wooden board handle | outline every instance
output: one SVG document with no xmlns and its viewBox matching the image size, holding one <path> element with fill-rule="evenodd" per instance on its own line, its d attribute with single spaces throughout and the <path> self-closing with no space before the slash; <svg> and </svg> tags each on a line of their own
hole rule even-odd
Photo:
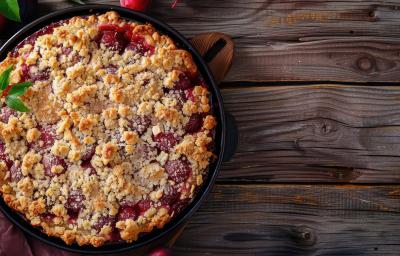
<svg viewBox="0 0 400 256">
<path fill-rule="evenodd" d="M 232 39 L 227 35 L 222 33 L 216 32 L 212 32 L 208 33 L 200 34 L 191 39 L 192 44 L 198 51 L 203 57 L 210 69 L 213 74 L 215 80 L 218 84 L 225 78 L 227 74 L 230 69 L 232 63 L 234 50 L 234 43 Z"/>
</svg>

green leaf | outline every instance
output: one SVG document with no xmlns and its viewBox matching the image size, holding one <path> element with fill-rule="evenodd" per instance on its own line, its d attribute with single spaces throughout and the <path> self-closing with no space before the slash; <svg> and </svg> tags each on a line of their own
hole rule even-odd
<svg viewBox="0 0 400 256">
<path fill-rule="evenodd" d="M 22 112 L 29 112 L 29 110 L 24 104 L 18 97 L 14 95 L 11 95 L 6 97 L 6 101 L 5 101 L 7 106 L 17 111 Z"/>
<path fill-rule="evenodd" d="M 12 86 L 10 90 L 8 91 L 8 95 L 22 96 L 26 92 L 29 87 L 33 85 L 33 83 L 31 82 L 25 82 L 17 84 L 16 84 Z"/>
<path fill-rule="evenodd" d="M 82 5 L 86 4 L 81 0 L 71 0 L 69 1 L 74 2 Z"/>
<path fill-rule="evenodd" d="M 0 0 L 0 13 L 6 17 L 7 18 L 14 21 L 21 22 L 20 13 L 20 9 L 18 4 L 18 0 Z"/>
<path fill-rule="evenodd" d="M 12 69 L 13 71 L 13 67 L 12 65 L 8 67 L 4 72 L 0 74 L 0 90 L 5 90 L 9 84 L 9 79 Z"/>
</svg>

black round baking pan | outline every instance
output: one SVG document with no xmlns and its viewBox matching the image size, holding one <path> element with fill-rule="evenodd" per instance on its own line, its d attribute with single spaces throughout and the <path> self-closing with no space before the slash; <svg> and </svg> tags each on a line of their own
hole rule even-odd
<svg viewBox="0 0 400 256">
<path fill-rule="evenodd" d="M 129 253 L 129 255 L 141 255 L 150 249 L 163 244 L 171 238 L 181 225 L 187 222 L 190 217 L 199 207 L 210 191 L 214 183 L 222 162 L 228 160 L 234 153 L 237 141 L 237 131 L 232 116 L 226 114 L 223 107 L 222 97 L 211 73 L 202 57 L 184 37 L 178 32 L 166 24 L 152 17 L 142 13 L 112 5 L 85 5 L 77 7 L 70 8 L 54 12 L 34 21 L 23 28 L 7 41 L 0 50 L 0 61 L 6 58 L 7 54 L 13 50 L 18 44 L 33 33 L 54 22 L 70 18 L 74 16 L 83 16 L 95 14 L 101 14 L 112 10 L 118 12 L 123 18 L 151 24 L 162 33 L 171 37 L 177 43 L 179 48 L 185 49 L 191 53 L 198 67 L 201 74 L 209 86 L 211 93 L 211 101 L 213 106 L 213 110 L 218 119 L 218 123 L 215 135 L 215 148 L 214 152 L 218 156 L 216 161 L 210 165 L 207 177 L 196 196 L 193 200 L 179 215 L 174 218 L 161 229 L 156 229 L 149 233 L 141 236 L 138 240 L 132 243 L 127 243 L 123 242 L 114 244 L 106 244 L 100 247 L 96 248 L 92 246 L 78 246 L 77 244 L 67 245 L 61 239 L 47 236 L 38 229 L 32 226 L 19 215 L 8 207 L 0 197 L 0 210 L 16 225 L 28 234 L 37 238 L 46 243 L 67 251 L 85 254 L 116 254 Z"/>
</svg>

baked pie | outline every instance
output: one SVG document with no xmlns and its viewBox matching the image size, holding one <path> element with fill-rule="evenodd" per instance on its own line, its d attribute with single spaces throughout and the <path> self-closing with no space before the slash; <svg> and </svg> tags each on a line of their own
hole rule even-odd
<svg viewBox="0 0 400 256">
<path fill-rule="evenodd" d="M 51 24 L 35 33 L 20 43 L 0 64 L 0 72 L 13 64 L 14 68 L 10 77 L 10 85 L 30 80 L 33 84 L 21 98 L 30 111 L 26 113 L 18 112 L 6 106 L 3 98 L 0 119 L 0 190 L 5 202 L 32 224 L 50 236 L 61 237 L 67 244 L 92 245 L 97 247 L 107 243 L 122 241 L 133 242 L 142 234 L 161 228 L 190 203 L 207 175 L 207 167 L 216 158 L 213 153 L 216 119 L 212 112 L 208 87 L 202 78 L 189 52 L 178 48 L 171 38 L 160 33 L 151 25 L 123 19 L 115 11 L 99 15 L 76 17 Z"/>
</svg>

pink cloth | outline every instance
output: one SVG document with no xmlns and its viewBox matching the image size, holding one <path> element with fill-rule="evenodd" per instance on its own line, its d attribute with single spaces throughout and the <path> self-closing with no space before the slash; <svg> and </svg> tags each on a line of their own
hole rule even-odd
<svg viewBox="0 0 400 256">
<path fill-rule="evenodd" d="M 0 212 L 0 256 L 78 256 L 78 254 L 68 253 L 64 251 L 48 245 L 42 242 L 35 238 L 26 236 L 19 228 L 15 226 Z"/>
</svg>

